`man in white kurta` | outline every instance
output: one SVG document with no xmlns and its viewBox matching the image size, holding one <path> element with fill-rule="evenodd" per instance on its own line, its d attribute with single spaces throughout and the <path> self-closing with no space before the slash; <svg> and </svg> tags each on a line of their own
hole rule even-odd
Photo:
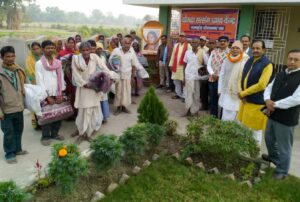
<svg viewBox="0 0 300 202">
<path fill-rule="evenodd" d="M 138 60 L 134 51 L 131 47 L 131 39 L 127 37 L 125 37 L 122 42 L 122 47 L 116 48 L 113 51 L 110 57 L 110 61 L 113 57 L 117 56 L 119 57 L 121 61 L 121 65 L 119 70 L 118 73 L 120 76 L 120 81 L 115 84 L 115 92 L 116 90 L 115 96 L 114 105 L 116 108 L 116 110 L 114 114 L 117 115 L 122 112 L 129 113 L 131 112 L 126 108 L 131 104 L 131 79 L 133 68 L 137 70 L 141 69 L 142 67 L 138 61 Z"/>
<path fill-rule="evenodd" d="M 74 55 L 72 61 L 73 81 L 76 86 L 76 94 L 74 107 L 78 109 L 78 114 L 76 120 L 76 125 L 78 129 L 80 137 L 79 138 L 85 137 L 88 141 L 92 134 L 100 129 L 102 122 L 103 117 L 101 109 L 100 104 L 103 94 L 102 92 L 96 92 L 88 86 L 89 77 L 97 71 L 101 70 L 110 74 L 109 70 L 103 61 L 95 54 L 90 52 L 90 44 L 87 42 L 82 42 L 80 45 L 80 55 Z"/>
<path fill-rule="evenodd" d="M 191 49 L 191 48 L 190 44 L 188 44 L 184 33 L 181 33 L 180 35 L 179 42 L 174 46 L 169 64 L 169 66 L 172 72 L 172 76 L 171 79 L 173 80 L 175 87 L 175 91 L 176 95 L 171 98 L 173 99 L 177 99 L 184 98 L 182 84 L 184 77 L 184 63 L 183 59 L 186 51 Z"/>
<path fill-rule="evenodd" d="M 185 103 L 187 111 L 187 115 L 192 114 L 190 115 L 194 115 L 199 111 L 200 107 L 200 81 L 201 77 L 198 72 L 199 68 L 203 67 L 203 65 L 206 65 L 208 59 L 206 54 L 204 50 L 200 47 L 199 46 L 199 38 L 194 38 L 191 43 L 192 49 L 193 50 L 187 50 L 185 54 L 184 60 L 185 66 L 184 72 L 185 72 L 184 76 L 185 90 Z"/>
<path fill-rule="evenodd" d="M 222 65 L 219 77 L 218 84 L 218 94 L 220 95 L 219 100 L 219 105 L 223 108 L 221 120 L 229 120 L 231 121 L 236 119 L 236 116 L 239 109 L 240 104 L 240 100 L 238 96 L 238 92 L 240 91 L 240 81 L 243 69 L 245 64 L 249 58 L 248 54 L 243 53 L 243 44 L 239 41 L 235 41 L 232 45 L 230 52 L 227 56 Z"/>
</svg>

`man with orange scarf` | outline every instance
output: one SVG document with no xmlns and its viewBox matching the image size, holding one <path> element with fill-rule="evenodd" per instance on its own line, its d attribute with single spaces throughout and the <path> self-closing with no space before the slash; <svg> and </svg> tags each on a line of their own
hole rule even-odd
<svg viewBox="0 0 300 202">
<path fill-rule="evenodd" d="M 6 46 L 1 49 L 1 58 L 3 62 L 0 68 L 0 114 L 1 128 L 4 134 L 3 143 L 5 154 L 5 158 L 8 164 L 17 163 L 16 156 L 19 155 L 23 155 L 29 152 L 22 150 L 21 142 L 24 125 L 23 113 L 24 107 L 24 90 L 25 74 L 22 68 L 15 64 L 15 49 L 11 46 Z"/>
<path fill-rule="evenodd" d="M 183 90 L 182 86 L 184 79 L 184 57 L 187 50 L 191 50 L 192 49 L 190 45 L 187 41 L 184 33 L 179 34 L 179 42 L 174 46 L 171 58 L 169 64 L 169 66 L 172 72 L 172 79 L 174 83 L 175 87 L 175 91 L 176 95 L 171 98 L 173 99 L 180 99 L 180 98 L 184 99 Z"/>
<path fill-rule="evenodd" d="M 249 57 L 246 53 L 243 53 L 243 44 L 239 41 L 235 41 L 232 45 L 231 50 L 228 54 L 222 65 L 218 83 L 219 104 L 222 108 L 222 115 L 221 120 L 228 120 L 232 121 L 236 119 L 236 116 L 239 109 L 240 100 L 238 96 L 240 89 L 239 81 L 240 81 L 243 68 Z"/>
</svg>

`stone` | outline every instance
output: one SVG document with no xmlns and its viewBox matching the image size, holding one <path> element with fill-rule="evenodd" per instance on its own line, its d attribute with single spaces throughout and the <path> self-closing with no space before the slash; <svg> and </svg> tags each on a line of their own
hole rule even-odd
<svg viewBox="0 0 300 202">
<path fill-rule="evenodd" d="M 180 159 L 180 156 L 178 152 L 175 153 L 171 156 L 178 160 Z"/>
<path fill-rule="evenodd" d="M 113 192 L 118 186 L 118 184 L 113 182 L 114 183 L 112 183 L 108 186 L 107 191 L 109 193 Z"/>
<path fill-rule="evenodd" d="M 215 174 L 220 174 L 220 173 L 217 167 L 215 167 L 213 168 L 209 170 L 208 169 L 208 173 Z"/>
<path fill-rule="evenodd" d="M 137 166 L 136 165 L 132 171 L 132 173 L 136 175 L 137 174 L 141 171 L 141 168 Z"/>
<path fill-rule="evenodd" d="M 231 180 L 235 181 L 236 179 L 234 173 L 224 176 Z"/>
<path fill-rule="evenodd" d="M 262 163 L 260 167 L 260 170 L 265 170 L 270 167 L 270 165 Z"/>
<path fill-rule="evenodd" d="M 200 162 L 195 165 L 195 166 L 203 170 L 205 170 L 205 167 L 203 163 L 201 162 Z"/>
<path fill-rule="evenodd" d="M 163 149 L 161 152 L 162 155 L 164 155 L 168 154 L 168 150 L 167 149 Z"/>
<path fill-rule="evenodd" d="M 193 159 L 191 157 L 187 157 L 185 160 L 185 162 L 189 165 L 193 165 Z"/>
<path fill-rule="evenodd" d="M 253 183 L 256 184 L 260 182 L 261 180 L 261 178 L 259 177 L 255 177 Z"/>
<path fill-rule="evenodd" d="M 119 184 L 125 184 L 128 180 L 128 179 L 131 177 L 126 174 L 123 174 L 120 179 L 119 182 Z"/>
<path fill-rule="evenodd" d="M 152 160 L 155 161 L 159 158 L 159 155 L 158 154 L 154 154 L 152 157 Z"/>
<path fill-rule="evenodd" d="M 266 174 L 267 173 L 263 170 L 259 170 L 259 174 L 262 175 Z"/>
<path fill-rule="evenodd" d="M 246 185 L 250 188 L 252 188 L 252 183 L 248 180 L 242 182 L 239 184 L 244 185 Z"/>
<path fill-rule="evenodd" d="M 91 200 L 90 202 L 95 202 L 99 201 L 105 197 L 106 196 L 102 193 L 98 191 L 94 194 L 94 196 Z"/>
<path fill-rule="evenodd" d="M 148 160 L 146 160 L 145 162 L 144 160 L 143 167 L 147 167 L 151 165 L 151 162 Z"/>
</svg>

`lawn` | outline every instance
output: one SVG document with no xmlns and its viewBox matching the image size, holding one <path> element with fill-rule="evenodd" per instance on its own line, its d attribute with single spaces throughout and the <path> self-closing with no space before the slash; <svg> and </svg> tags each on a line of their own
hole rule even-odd
<svg viewBox="0 0 300 202">
<path fill-rule="evenodd" d="M 267 171 L 261 182 L 257 184 L 251 189 L 244 185 L 240 185 L 239 183 L 226 178 L 222 175 L 215 175 L 207 174 L 194 167 L 188 167 L 169 157 L 162 157 L 158 161 L 153 162 L 151 166 L 144 170 L 137 176 L 130 178 L 126 185 L 121 186 L 112 193 L 107 195 L 101 202 L 124 202 L 126 201 L 135 202 L 180 201 L 251 201 L 300 201 L 300 179 L 291 176 L 287 179 L 283 181 L 274 181 L 272 178 L 272 174 L 271 170 Z"/>
</svg>

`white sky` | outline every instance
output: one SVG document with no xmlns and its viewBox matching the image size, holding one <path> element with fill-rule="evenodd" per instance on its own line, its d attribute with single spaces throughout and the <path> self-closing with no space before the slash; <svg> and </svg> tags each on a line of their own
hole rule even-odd
<svg viewBox="0 0 300 202">
<path fill-rule="evenodd" d="M 36 0 L 36 4 L 40 5 L 40 6 L 43 11 L 46 7 L 55 7 L 55 6 L 62 10 L 67 11 L 79 11 L 85 13 L 86 15 L 90 15 L 92 11 L 92 10 L 97 9 L 101 11 L 105 14 L 109 13 L 107 12 L 112 12 L 113 16 L 117 16 L 120 14 L 124 14 L 129 16 L 133 16 L 138 18 L 142 18 L 147 14 L 153 15 L 158 17 L 158 9 L 156 8 L 151 8 L 136 6 L 132 6 L 123 4 L 122 0 Z"/>
</svg>

